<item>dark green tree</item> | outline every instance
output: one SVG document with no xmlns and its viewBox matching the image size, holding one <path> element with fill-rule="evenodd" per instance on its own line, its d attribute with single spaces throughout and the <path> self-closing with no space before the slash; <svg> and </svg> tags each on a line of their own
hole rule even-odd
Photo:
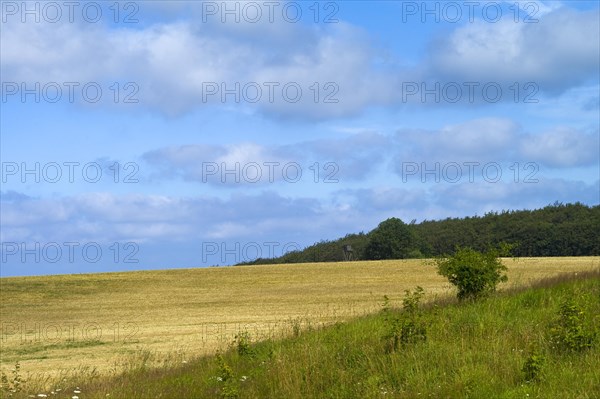
<svg viewBox="0 0 600 399">
<path fill-rule="evenodd" d="M 365 258 L 371 260 L 394 259 L 401 259 L 409 257 L 409 254 L 416 249 L 416 239 L 411 227 L 407 225 L 401 220 L 397 218 L 389 218 L 378 225 L 378 227 L 369 233 L 369 237 L 367 246 L 365 250 Z"/>
</svg>

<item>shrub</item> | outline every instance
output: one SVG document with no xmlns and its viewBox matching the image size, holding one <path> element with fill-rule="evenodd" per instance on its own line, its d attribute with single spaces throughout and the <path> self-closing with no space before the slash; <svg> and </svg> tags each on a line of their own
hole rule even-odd
<svg viewBox="0 0 600 399">
<path fill-rule="evenodd" d="M 581 307 L 575 303 L 571 297 L 561 303 L 558 316 L 550 330 L 550 341 L 554 348 L 565 351 L 581 351 L 591 347 L 595 338 L 596 333 L 585 325 L 585 314 Z"/>
<path fill-rule="evenodd" d="M 495 291 L 498 283 L 507 281 L 507 277 L 504 272 L 508 269 L 501 262 L 499 258 L 501 252 L 495 249 L 491 249 L 484 253 L 479 252 L 469 248 L 458 248 L 454 255 L 446 258 L 440 258 L 435 261 L 440 275 L 447 277 L 450 283 L 457 287 L 458 291 L 457 296 L 459 300 L 472 299 L 476 299 L 487 295 Z"/>
</svg>

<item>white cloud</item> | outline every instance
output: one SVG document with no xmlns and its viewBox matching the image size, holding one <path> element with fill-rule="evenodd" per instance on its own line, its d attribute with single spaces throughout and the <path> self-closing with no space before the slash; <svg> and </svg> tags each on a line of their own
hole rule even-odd
<svg viewBox="0 0 600 399">
<path fill-rule="evenodd" d="M 397 161 L 402 162 L 419 162 L 428 160 L 449 162 L 498 161 L 506 159 L 511 153 L 518 136 L 520 129 L 519 125 L 509 119 L 489 117 L 466 121 L 459 124 L 445 126 L 435 131 L 404 129 L 397 131 L 396 140 L 400 143 Z"/>
<path fill-rule="evenodd" d="M 309 198 L 287 198 L 274 193 L 264 192 L 254 195 L 234 195 L 227 199 L 212 197 L 183 198 L 167 196 L 132 194 L 120 195 L 99 192 L 52 199 L 17 199 L 13 194 L 11 201 L 3 201 L 1 209 L 2 226 L 2 241 L 41 240 L 46 242 L 89 241 L 103 242 L 126 241 L 146 242 L 159 240 L 180 241 L 202 237 L 231 239 L 256 234 L 275 235 L 281 224 L 297 225 L 299 229 L 313 229 L 320 225 L 316 220 L 323 215 L 323 206 L 319 201 Z"/>
<path fill-rule="evenodd" d="M 598 10 L 586 11 L 576 11 L 562 8 L 556 11 L 549 11 L 535 23 L 516 23 L 509 18 L 493 23 L 481 21 L 460 27 L 447 37 L 440 38 L 432 50 L 430 62 L 432 76 L 444 77 L 449 80 L 458 79 L 464 81 L 497 82 L 509 85 L 515 82 L 535 82 L 543 91 L 554 92 L 562 92 L 573 86 L 580 85 L 591 79 L 596 79 L 599 67 L 598 51 L 600 47 Z"/>
<path fill-rule="evenodd" d="M 597 78 L 598 62 L 598 11 L 574 11 L 564 7 L 557 11 L 551 3 L 536 2 L 540 10 L 539 24 L 514 23 L 510 17 L 496 23 L 478 22 L 460 26 L 431 46 L 429 55 L 409 71 L 392 65 L 402 65 L 394 61 L 382 64 L 380 60 L 389 56 L 372 41 L 369 32 L 343 21 L 325 26 L 283 23 L 221 23 L 218 18 L 201 24 L 202 17 L 127 27 L 116 27 L 78 23 L 38 24 L 8 23 L 3 26 L 1 64 L 5 81 L 48 82 L 132 81 L 138 84 L 140 105 L 174 117 L 205 106 L 229 106 L 243 111 L 262 112 L 274 117 L 315 120 L 356 115 L 373 106 L 394 106 L 407 102 L 402 97 L 402 82 L 424 81 L 501 82 L 506 90 L 514 82 L 535 82 L 546 92 L 559 92 Z M 233 95 L 228 95 L 223 105 L 222 83 L 230 90 L 237 84 L 240 101 L 237 105 Z M 217 94 L 204 96 L 209 86 L 216 83 Z M 303 93 L 297 102 L 289 101 L 295 98 L 296 87 L 300 87 Z M 284 95 L 283 86 L 289 83 L 298 84 Z M 196 17 L 201 5 L 188 7 Z M 270 81 L 279 83 L 271 97 Z M 261 97 L 257 98 L 256 87 L 261 88 Z M 418 102 L 419 96 L 410 99 Z"/>
<path fill-rule="evenodd" d="M 486 212 L 513 209 L 535 209 L 551 204 L 557 201 L 565 203 L 581 202 L 595 205 L 600 200 L 599 195 L 600 190 L 599 181 L 590 184 L 579 181 L 573 181 L 555 178 L 540 178 L 537 183 L 486 183 L 478 184 L 464 183 L 456 185 L 437 185 L 432 188 L 432 193 L 438 205 L 444 207 L 448 213 L 458 215 L 466 215 L 475 213 L 482 214 Z"/>
<path fill-rule="evenodd" d="M 142 156 L 152 167 L 158 170 L 153 177 L 160 178 L 170 178 L 180 176 L 187 180 L 232 187 L 246 187 L 295 180 L 296 169 L 300 168 L 306 181 L 313 181 L 315 177 L 319 182 L 348 181 L 363 180 L 385 163 L 386 156 L 391 152 L 391 138 L 378 133 L 363 132 L 336 139 L 324 139 L 300 142 L 288 145 L 262 145 L 252 142 L 246 142 L 228 145 L 210 145 L 194 144 L 177 147 L 163 148 L 146 153 Z M 234 174 L 227 175 L 227 171 L 232 171 L 239 176 L 238 182 Z M 285 174 L 286 169 L 290 175 Z"/>
<path fill-rule="evenodd" d="M 78 82 L 131 81 L 138 84 L 140 104 L 170 115 L 178 115 L 202 106 L 237 103 L 243 108 L 249 108 L 281 117 L 306 118 L 338 117 L 358 112 L 368 106 L 388 102 L 394 97 L 394 89 L 389 85 L 393 75 L 372 71 L 371 66 L 374 54 L 365 38 L 367 34 L 353 26 L 341 23 L 325 28 L 289 24 L 249 24 L 240 31 L 242 24 L 205 24 L 198 27 L 192 22 L 176 22 L 157 24 L 139 29 L 111 29 L 80 24 L 9 24 L 3 27 L 2 45 L 3 49 L 2 66 L 5 80 L 19 82 Z M 271 30 L 264 40 L 247 40 L 246 29 Z M 225 95 L 225 90 L 233 90 L 238 94 Z"/>
<path fill-rule="evenodd" d="M 561 1 L 555 0 L 547 1 L 533 0 L 525 0 L 527 1 L 520 0 L 516 1 L 512 0 L 508 0 L 504 1 L 511 6 L 516 5 L 525 13 L 531 17 L 532 19 L 536 19 L 549 13 L 559 9 L 565 5 Z"/>
<path fill-rule="evenodd" d="M 335 195 L 339 202 L 351 204 L 355 217 L 363 221 L 363 226 L 368 226 L 369 221 L 374 227 L 378 222 L 392 216 L 400 217 L 407 223 L 413 219 L 422 220 L 444 219 L 448 217 L 460 217 L 482 215 L 487 212 L 514 209 L 531 209 L 540 208 L 558 201 L 565 203 L 581 202 L 596 205 L 600 200 L 600 182 L 587 183 L 553 178 L 540 178 L 537 183 L 528 183 L 500 182 L 496 183 L 482 182 L 469 183 L 467 180 L 457 184 L 423 184 L 419 186 L 401 187 L 383 186 L 357 190 L 342 190 Z"/>
<path fill-rule="evenodd" d="M 564 127 L 559 127 L 549 131 L 534 135 L 528 135 L 522 138 L 520 144 L 520 151 L 522 156 L 529 160 L 541 162 L 546 165 L 554 167 L 562 167 L 583 166 L 597 164 L 600 162 L 600 145 L 598 133 L 594 134 L 587 134 L 572 128 Z"/>
<path fill-rule="evenodd" d="M 509 119 L 499 118 L 481 118 L 454 125 L 444 126 L 434 131 L 404 129 L 397 131 L 396 140 L 402 144 L 395 158 L 396 169 L 400 174 L 402 162 L 429 162 L 430 166 L 436 162 L 481 162 L 535 162 L 549 167 L 567 168 L 577 166 L 590 166 L 599 163 L 599 153 L 598 132 L 586 133 L 579 129 L 568 127 L 557 127 L 537 133 L 524 132 L 520 125 Z"/>
</svg>

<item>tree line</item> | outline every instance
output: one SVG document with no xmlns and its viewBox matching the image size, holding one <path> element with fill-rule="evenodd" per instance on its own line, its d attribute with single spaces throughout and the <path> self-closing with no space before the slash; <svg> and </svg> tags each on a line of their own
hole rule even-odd
<svg viewBox="0 0 600 399">
<path fill-rule="evenodd" d="M 483 252 L 502 243 L 512 244 L 512 256 L 531 257 L 564 256 L 600 256 L 600 205 L 590 206 L 580 203 L 564 204 L 558 202 L 536 210 L 515 210 L 487 213 L 483 216 L 476 216 L 461 218 L 448 218 L 444 220 L 425 220 L 419 223 L 411 222 L 407 224 L 397 218 L 391 218 L 382 222 L 374 229 L 368 233 L 349 234 L 336 240 L 323 240 L 302 250 L 290 252 L 280 257 L 267 259 L 260 258 L 243 264 L 260 264 L 345 261 L 343 247 L 349 244 L 352 248 L 352 260 L 363 260 L 424 258 L 453 255 L 457 249 L 467 247 Z"/>
</svg>

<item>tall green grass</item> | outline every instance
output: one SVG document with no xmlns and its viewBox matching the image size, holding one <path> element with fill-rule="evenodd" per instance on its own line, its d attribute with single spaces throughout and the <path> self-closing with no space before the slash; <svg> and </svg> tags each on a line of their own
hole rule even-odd
<svg viewBox="0 0 600 399">
<path fill-rule="evenodd" d="M 160 369 L 148 369 L 141 362 L 121 375 L 76 381 L 62 381 L 63 388 L 56 397 L 71 397 L 71 392 L 78 386 L 79 398 L 391 398 L 600 398 L 600 335 L 589 349 L 572 352 L 557 349 L 550 340 L 550 331 L 555 324 L 562 304 L 571 299 L 582 309 L 585 331 L 600 332 L 600 272 L 590 272 L 574 277 L 547 280 L 529 289 L 498 294 L 482 301 L 462 303 L 447 299 L 426 305 L 420 317 L 427 327 L 427 340 L 407 344 L 392 352 L 386 349 L 385 337 L 389 330 L 390 311 L 319 329 L 293 329 L 290 338 L 253 343 L 251 335 L 241 332 L 229 351 L 215 356 L 203 357 L 175 367 L 171 366 Z M 534 380 L 524 372 L 524 366 L 532 357 L 538 361 Z M 21 396 L 40 394 L 42 387 L 29 387 Z M 392 309 L 391 314 L 399 314 L 400 309 Z"/>
</svg>

